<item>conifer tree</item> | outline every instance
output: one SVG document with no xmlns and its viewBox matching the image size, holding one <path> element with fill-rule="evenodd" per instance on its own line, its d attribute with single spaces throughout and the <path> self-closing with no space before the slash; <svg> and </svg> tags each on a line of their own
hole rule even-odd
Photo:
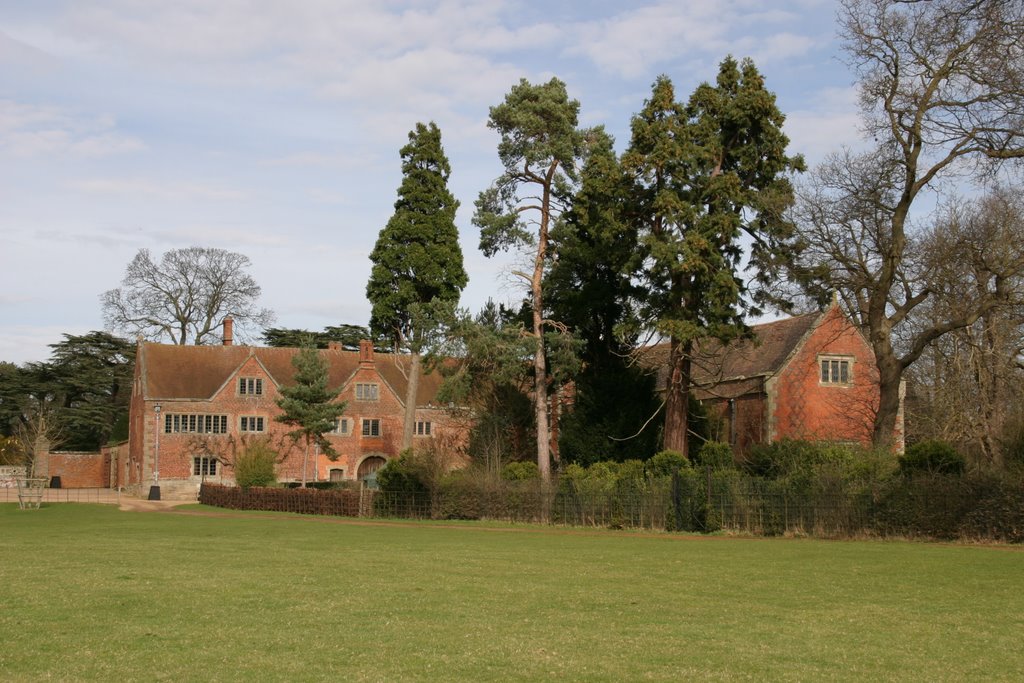
<svg viewBox="0 0 1024 683">
<path fill-rule="evenodd" d="M 655 453 L 660 435 L 659 425 L 652 419 L 658 411 L 653 380 L 629 357 L 638 340 L 635 304 L 639 291 L 636 273 L 639 266 L 637 234 L 626 215 L 633 187 L 616 154 L 612 137 L 599 127 L 587 132 L 585 159 L 580 172 L 580 187 L 563 222 L 552 230 L 551 240 L 559 254 L 544 282 L 553 317 L 570 327 L 580 342 L 581 369 L 575 379 L 573 409 L 563 417 L 559 444 L 562 459 L 583 464 L 601 460 L 644 459 Z"/>
<path fill-rule="evenodd" d="M 454 311 L 467 280 L 454 219 L 459 203 L 446 186 L 451 172 L 449 162 L 443 150 L 440 129 L 432 122 L 427 125 L 420 123 L 409 134 L 409 142 L 401 150 L 403 179 L 399 189 L 394 213 L 380 234 L 370 258 L 373 264 L 366 294 L 372 305 L 370 325 L 372 333 L 386 339 L 397 350 L 410 353 L 410 366 L 408 370 L 402 448 L 412 446 L 417 391 L 421 372 L 421 355 L 439 328 Z"/>
<path fill-rule="evenodd" d="M 645 291 L 640 312 L 652 328 L 670 340 L 669 373 L 665 411 L 664 448 L 687 453 L 687 409 L 692 381 L 692 356 L 697 339 L 712 338 L 727 341 L 748 332 L 743 322 L 743 313 L 756 314 L 767 290 L 751 288 L 739 272 L 744 253 L 741 240 L 747 240 L 749 265 L 759 281 L 771 280 L 784 253 L 783 242 L 792 235 L 792 225 L 782 214 L 793 203 L 793 190 L 786 174 L 803 170 L 803 159 L 786 155 L 788 140 L 781 130 L 784 118 L 752 61 L 738 63 L 730 57 L 721 62 L 716 84 L 703 83 L 696 89 L 685 108 L 675 101 L 671 81 L 663 75 L 655 82 L 651 98 L 632 122 L 632 140 L 622 162 L 637 182 L 634 211 L 646 260 L 642 272 Z"/>
<path fill-rule="evenodd" d="M 490 109 L 489 126 L 501 134 L 498 153 L 505 170 L 478 198 L 473 222 L 481 229 L 480 248 L 487 257 L 501 250 L 521 248 L 532 251 L 533 272 L 520 274 L 529 286 L 532 326 L 526 333 L 534 341 L 534 400 L 537 434 L 537 463 L 544 484 L 550 483 L 550 432 L 547 394 L 549 390 L 545 334 L 558 327 L 544 317 L 543 278 L 550 259 L 549 232 L 571 197 L 571 186 L 575 179 L 575 164 L 581 153 L 583 137 L 578 127 L 579 101 L 569 99 L 565 84 L 553 77 L 547 84 L 533 85 L 523 79 L 507 94 L 504 102 Z"/>
<path fill-rule="evenodd" d="M 327 457 L 335 461 L 338 455 L 324 434 L 332 430 L 338 417 L 345 411 L 346 403 L 335 401 L 339 391 L 328 388 L 329 375 L 327 362 L 313 346 L 304 346 L 293 356 L 292 361 L 295 372 L 293 385 L 280 387 L 280 397 L 276 402 L 283 413 L 274 419 L 295 428 L 288 434 L 295 439 L 303 438 L 305 449 L 302 473 L 302 487 L 306 486 L 310 445 L 316 443 Z"/>
</svg>

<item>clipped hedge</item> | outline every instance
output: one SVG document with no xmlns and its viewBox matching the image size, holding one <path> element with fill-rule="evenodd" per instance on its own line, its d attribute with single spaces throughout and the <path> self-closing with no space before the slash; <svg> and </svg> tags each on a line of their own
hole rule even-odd
<svg viewBox="0 0 1024 683">
<path fill-rule="evenodd" d="M 231 509 L 287 512 L 307 514 L 345 516 L 356 517 L 360 516 L 361 506 L 368 507 L 368 499 L 373 493 L 337 489 L 325 490 L 293 488 L 263 487 L 254 487 L 244 488 L 205 483 L 200 488 L 199 502 L 208 505 Z"/>
</svg>

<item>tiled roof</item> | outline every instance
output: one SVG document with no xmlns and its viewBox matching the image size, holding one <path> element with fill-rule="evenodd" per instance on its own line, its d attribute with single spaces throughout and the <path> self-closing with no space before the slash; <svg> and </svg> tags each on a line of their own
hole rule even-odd
<svg viewBox="0 0 1024 683">
<path fill-rule="evenodd" d="M 252 354 L 277 383 L 286 386 L 294 384 L 294 369 L 291 362 L 298 349 L 284 348 L 237 346 L 185 346 L 144 343 L 142 357 L 146 397 L 150 399 L 210 399 Z M 359 352 L 329 349 L 318 351 L 328 364 L 330 388 L 340 388 L 359 367 Z M 375 367 L 382 377 L 404 402 L 407 383 L 403 370 L 408 368 L 409 357 L 387 353 L 374 353 Z M 436 395 L 442 379 L 438 371 L 421 375 L 416 405 L 421 406 L 436 402 Z"/>
<path fill-rule="evenodd" d="M 695 383 L 706 387 L 727 382 L 738 382 L 752 378 L 771 375 L 779 371 L 786 360 L 822 314 L 815 312 L 752 326 L 753 338 L 738 340 L 724 346 L 718 341 L 712 340 L 697 344 L 693 358 L 693 372 Z M 642 364 L 657 370 L 657 387 L 664 388 L 667 383 L 667 370 L 669 355 L 669 343 L 662 343 L 647 348 L 642 355 Z M 744 382 L 742 386 L 748 386 L 750 382 Z"/>
</svg>

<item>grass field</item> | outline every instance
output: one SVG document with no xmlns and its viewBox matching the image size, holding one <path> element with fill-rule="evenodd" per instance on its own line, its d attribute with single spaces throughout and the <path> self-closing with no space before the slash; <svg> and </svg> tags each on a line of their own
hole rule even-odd
<svg viewBox="0 0 1024 683">
<path fill-rule="evenodd" d="M 830 542 L 782 539 L 762 540 L 460 525 L 353 523 L 324 518 L 244 514 L 209 516 L 120 511 L 109 505 L 55 504 L 31 512 L 0 504 L 0 680 L 107 680 L 224 681 L 567 680 L 610 681 L 666 680 L 1024 680 L 1024 553 L 1019 548 L 963 547 L 897 542 Z"/>
</svg>

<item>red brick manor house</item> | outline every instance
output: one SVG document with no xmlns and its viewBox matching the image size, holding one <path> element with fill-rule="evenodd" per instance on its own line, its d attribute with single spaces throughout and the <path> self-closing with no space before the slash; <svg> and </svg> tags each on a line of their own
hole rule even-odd
<svg viewBox="0 0 1024 683">
<path fill-rule="evenodd" d="M 233 482 L 232 458 L 248 440 L 265 437 L 284 455 L 277 474 L 282 481 L 301 479 L 305 452 L 303 441 L 296 444 L 285 434 L 292 428 L 274 419 L 282 413 L 276 403 L 280 387 L 293 384 L 292 359 L 299 349 L 233 345 L 230 321 L 226 322 L 223 346 L 184 346 L 139 342 L 131 406 L 128 457 L 123 460 L 116 478 L 125 484 L 146 486 L 158 482 L 166 492 L 194 492 L 202 481 Z M 401 451 L 408 358 L 393 354 L 375 353 L 371 342 L 363 341 L 358 352 L 344 350 L 337 344 L 319 352 L 329 367 L 329 387 L 341 389 L 338 399 L 348 404 L 333 432 L 326 435 L 340 457 L 334 461 L 317 452 L 311 453 L 306 475 L 308 480 L 364 480 Z M 457 438 L 466 430 L 435 402 L 441 378 L 437 372 L 424 374 L 419 383 L 416 409 L 415 442 L 441 437 Z"/>
</svg>

